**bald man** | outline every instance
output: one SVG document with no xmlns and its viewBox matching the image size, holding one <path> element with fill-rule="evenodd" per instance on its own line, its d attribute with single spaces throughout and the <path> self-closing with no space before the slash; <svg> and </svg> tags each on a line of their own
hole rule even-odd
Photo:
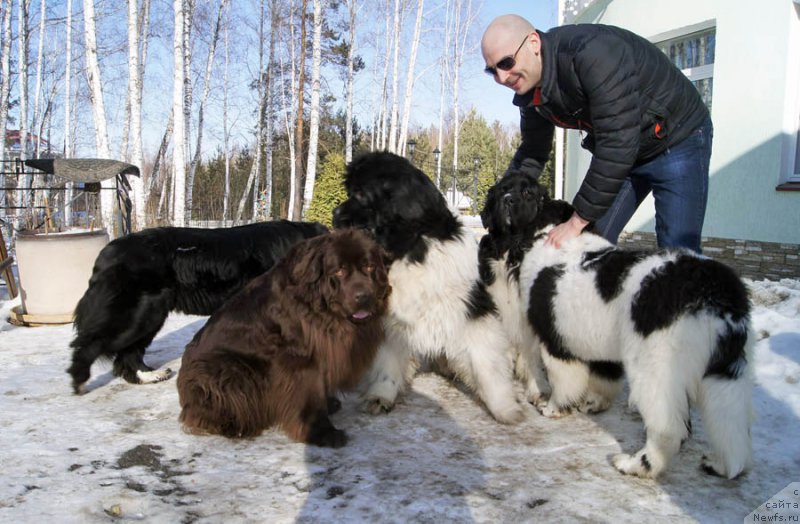
<svg viewBox="0 0 800 524">
<path fill-rule="evenodd" d="M 652 191 L 655 201 L 657 242 L 662 247 L 686 247 L 700 253 L 701 234 L 706 207 L 713 129 L 709 113 L 697 90 L 656 46 L 631 32 L 617 27 L 594 24 L 569 25 L 541 32 L 525 19 L 516 15 L 503 15 L 491 21 L 482 38 L 481 46 L 487 72 L 498 83 L 514 90 L 513 104 L 520 108 L 522 141 L 508 168 L 525 171 L 538 176 L 548 159 L 553 143 L 554 126 L 580 130 L 584 136 L 582 146 L 593 153 L 590 166 L 573 201 L 575 212 L 571 219 L 550 231 L 547 242 L 558 247 L 593 223 L 595 231 L 614 243 L 640 203 Z"/>
</svg>

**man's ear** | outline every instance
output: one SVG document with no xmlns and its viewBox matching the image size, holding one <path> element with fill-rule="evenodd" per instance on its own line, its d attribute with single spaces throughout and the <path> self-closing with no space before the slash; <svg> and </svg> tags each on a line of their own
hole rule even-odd
<svg viewBox="0 0 800 524">
<path fill-rule="evenodd" d="M 534 29 L 529 35 L 529 41 L 532 46 L 535 55 L 539 55 L 541 51 L 541 42 L 539 34 Z"/>
</svg>

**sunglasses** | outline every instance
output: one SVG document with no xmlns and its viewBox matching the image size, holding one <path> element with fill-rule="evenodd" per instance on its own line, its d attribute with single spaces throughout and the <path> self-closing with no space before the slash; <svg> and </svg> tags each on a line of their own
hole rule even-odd
<svg viewBox="0 0 800 524">
<path fill-rule="evenodd" d="M 522 47 L 528 39 L 529 35 L 526 35 L 524 39 L 517 49 L 513 55 L 508 55 L 498 61 L 494 67 L 488 66 L 485 67 L 484 72 L 492 76 L 497 76 L 497 70 L 510 71 L 516 64 L 515 58 L 517 54 L 518 54 Z"/>
</svg>

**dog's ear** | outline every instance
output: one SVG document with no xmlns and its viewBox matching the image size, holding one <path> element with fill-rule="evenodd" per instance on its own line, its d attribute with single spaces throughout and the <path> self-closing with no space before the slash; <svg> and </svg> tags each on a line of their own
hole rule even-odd
<svg viewBox="0 0 800 524">
<path fill-rule="evenodd" d="M 484 228 L 491 233 L 494 227 L 492 216 L 496 197 L 496 186 L 493 186 L 488 190 L 485 202 L 480 214 L 482 224 Z"/>
<path fill-rule="evenodd" d="M 311 284 L 317 282 L 321 277 L 323 272 L 324 244 L 329 242 L 329 235 L 325 234 L 308 240 L 302 241 L 296 245 L 287 256 L 287 260 L 291 265 L 290 279 L 293 284 Z"/>
<path fill-rule="evenodd" d="M 388 275 L 387 266 L 389 263 L 389 257 L 383 248 L 376 243 L 372 249 L 371 258 L 375 265 L 374 277 L 377 282 L 382 285 L 388 285 Z"/>
</svg>

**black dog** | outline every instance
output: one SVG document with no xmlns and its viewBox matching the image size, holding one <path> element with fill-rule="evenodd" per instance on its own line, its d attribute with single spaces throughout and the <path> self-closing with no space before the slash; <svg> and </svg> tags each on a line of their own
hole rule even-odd
<svg viewBox="0 0 800 524">
<path fill-rule="evenodd" d="M 206 229 L 166 227 L 149 229 L 116 239 L 105 246 L 96 259 L 89 285 L 75 310 L 72 364 L 68 369 L 76 393 L 80 393 L 90 377 L 90 367 L 96 359 L 102 357 L 114 359 L 113 374 L 131 383 L 151 383 L 168 379 L 171 373 L 169 369 L 154 372 L 144 361 L 145 350 L 163 325 L 171 310 L 196 315 L 209 315 L 251 280 L 269 269 L 298 241 L 326 233 L 327 229 L 322 224 L 275 221 L 228 228 Z"/>
</svg>

